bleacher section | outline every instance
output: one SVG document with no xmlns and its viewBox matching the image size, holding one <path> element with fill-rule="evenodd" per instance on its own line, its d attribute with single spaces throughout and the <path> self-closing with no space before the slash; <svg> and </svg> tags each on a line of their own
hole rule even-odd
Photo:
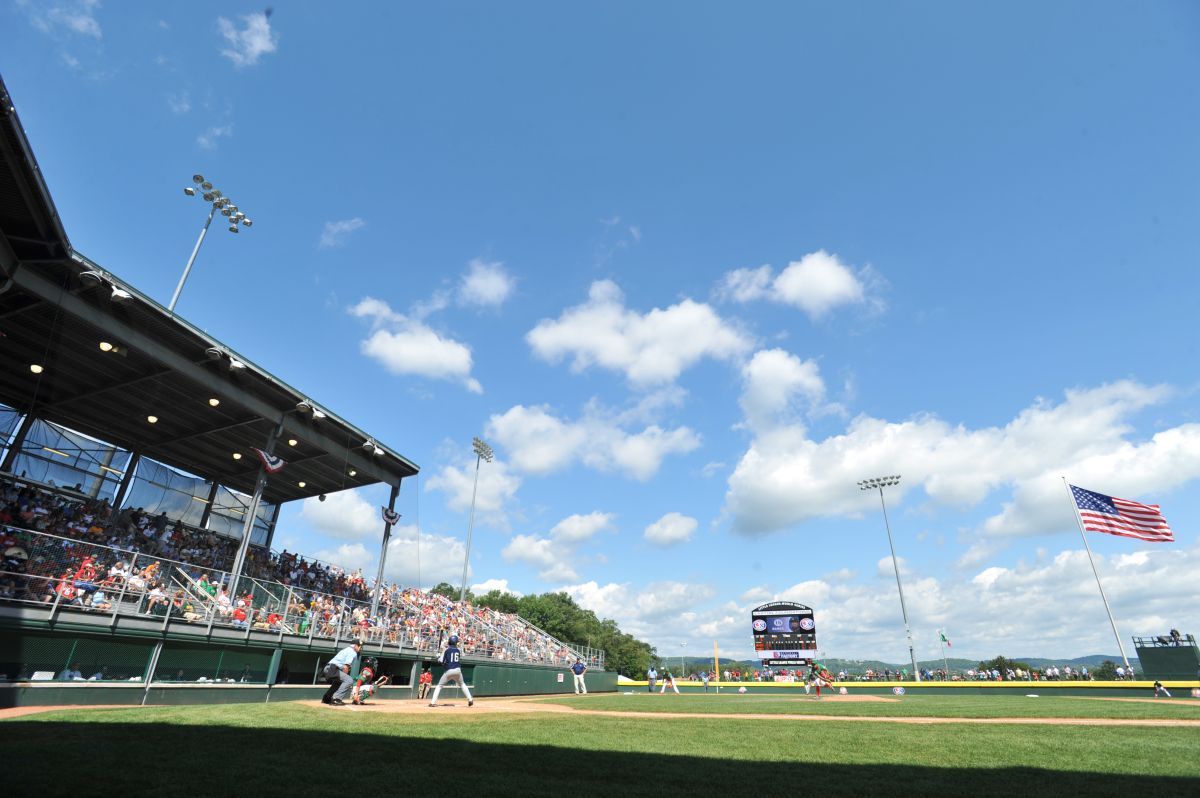
<svg viewBox="0 0 1200 798">
<path fill-rule="evenodd" d="M 370 614 L 372 587 L 361 575 L 295 555 L 259 550 L 238 585 L 239 596 L 230 596 L 226 587 L 234 582 L 225 567 L 233 555 L 233 544 L 207 532 L 125 511 L 114 512 L 106 503 L 8 477 L 0 483 L 0 602 L 49 606 L 57 613 L 101 613 L 165 617 L 214 628 L 255 629 L 338 641 L 356 638 L 396 650 L 435 656 L 450 634 L 458 634 L 466 657 L 566 667 L 581 655 L 594 667 L 603 668 L 603 652 L 565 644 L 519 617 L 415 588 L 383 584 L 377 613 Z"/>
</svg>

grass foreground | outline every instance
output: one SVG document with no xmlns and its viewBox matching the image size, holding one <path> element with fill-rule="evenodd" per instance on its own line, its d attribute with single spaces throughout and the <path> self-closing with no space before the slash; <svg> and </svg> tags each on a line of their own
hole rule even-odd
<svg viewBox="0 0 1200 798">
<path fill-rule="evenodd" d="M 321 796 L 404 792 L 539 796 L 660 796 L 778 792 L 802 786 L 805 795 L 969 795 L 1057 794 L 1122 795 L 1138 792 L 1157 796 L 1200 795 L 1200 728 L 863 723 L 859 721 L 781 721 L 728 718 L 617 717 L 600 715 L 475 713 L 465 708 L 421 714 L 355 713 L 298 703 L 58 711 L 0 722 L 5 745 L 6 794 L 77 795 L 94 793 L 161 796 L 197 791 L 208 794 Z M 628 696 L 595 696 L 568 700 L 596 710 Z M 956 698 L 930 697 L 951 712 L 965 711 Z M 937 714 L 932 703 L 917 714 Z M 897 704 L 856 704 L 856 709 Z"/>
</svg>

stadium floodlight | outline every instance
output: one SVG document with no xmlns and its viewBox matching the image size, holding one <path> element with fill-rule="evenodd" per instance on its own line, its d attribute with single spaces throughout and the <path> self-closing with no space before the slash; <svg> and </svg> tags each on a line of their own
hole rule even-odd
<svg viewBox="0 0 1200 798">
<path fill-rule="evenodd" d="M 251 227 L 253 223 L 249 218 L 243 218 L 242 221 L 242 225 L 246 227 Z"/>
<path fill-rule="evenodd" d="M 237 359 L 231 357 L 229 361 L 229 369 L 232 371 L 238 371 L 246 369 L 246 364 Z"/>
<path fill-rule="evenodd" d="M 362 445 L 362 447 L 366 453 L 371 454 L 377 449 L 376 444 L 371 440 L 366 440 Z"/>
<path fill-rule="evenodd" d="M 224 217 L 231 217 L 238 210 L 226 196 L 201 174 L 194 174 L 191 181 L 204 192 L 200 195 L 207 202 L 212 204 L 207 218 L 181 276 L 180 280 L 168 306 L 168 311 L 173 312 L 212 221 L 218 210 Z M 238 233 L 238 218 L 233 218 L 228 228 L 231 233 Z M 183 190 L 187 196 L 198 196 L 197 189 L 193 186 L 188 186 Z"/>
<path fill-rule="evenodd" d="M 115 302 L 123 302 L 132 298 L 131 294 L 123 289 L 113 285 L 111 293 L 111 300 Z"/>
<path fill-rule="evenodd" d="M 80 273 L 80 278 L 81 282 L 93 284 L 99 284 L 104 282 L 104 274 L 95 270 L 88 270 Z"/>
<path fill-rule="evenodd" d="M 915 657 L 912 634 L 908 618 L 900 574 L 884 498 L 883 488 L 898 485 L 901 478 L 899 474 L 868 479 L 857 482 L 861 491 L 875 490 L 879 491 L 884 520 L 896 578 L 906 635 L 915 681 L 921 681 L 920 674 Z"/>
<path fill-rule="evenodd" d="M 473 530 L 473 526 L 480 465 L 481 461 L 493 462 L 494 454 L 490 446 L 480 438 L 474 436 L 472 444 L 473 451 L 477 456 L 473 490 L 467 537 L 462 579 L 460 591 L 460 602 L 465 601 L 466 584 Z"/>
</svg>

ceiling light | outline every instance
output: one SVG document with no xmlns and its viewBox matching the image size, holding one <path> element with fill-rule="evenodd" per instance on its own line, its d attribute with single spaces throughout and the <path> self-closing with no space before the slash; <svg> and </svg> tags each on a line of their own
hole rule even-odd
<svg viewBox="0 0 1200 798">
<path fill-rule="evenodd" d="M 104 352 L 111 352 L 115 348 L 113 344 L 109 342 L 105 341 L 100 341 L 99 346 L 100 350 Z"/>
<path fill-rule="evenodd" d="M 101 272 L 93 270 L 89 270 L 81 273 L 80 276 L 81 281 L 88 283 L 99 283 L 103 282 L 103 275 Z"/>
<path fill-rule="evenodd" d="M 187 196 L 196 196 L 196 191 L 194 187 L 189 186 L 184 188 L 184 191 Z"/>
<path fill-rule="evenodd" d="M 208 400 L 208 404 L 212 407 L 217 407 L 220 403 L 220 398 L 213 397 Z"/>
<path fill-rule="evenodd" d="M 242 459 L 242 454 L 239 452 L 233 452 L 232 456 L 234 460 L 238 460 Z"/>
<path fill-rule="evenodd" d="M 154 415 L 147 415 L 147 423 L 154 424 L 158 422 L 158 417 Z"/>
<path fill-rule="evenodd" d="M 71 455 L 67 453 L 60 450 L 45 446 L 43 446 L 42 450 L 60 456 L 66 459 L 70 459 Z"/>
<path fill-rule="evenodd" d="M 123 302 L 132 298 L 131 294 L 123 289 L 114 286 L 112 290 L 111 297 L 112 301 L 119 302 Z"/>
<path fill-rule="evenodd" d="M 298 443 L 297 439 L 292 438 L 288 440 L 289 447 L 290 446 L 295 447 Z"/>
<path fill-rule="evenodd" d="M 306 482 L 302 481 L 301 481 L 297 483 L 298 487 L 303 488 L 307 487 L 306 486 Z"/>
<path fill-rule="evenodd" d="M 32 373 L 37 374 L 41 374 L 44 370 L 43 366 L 39 364 L 31 364 L 29 368 Z"/>
<path fill-rule="evenodd" d="M 354 469 L 350 469 L 348 473 L 350 475 L 349 476 L 353 477 L 357 476 L 357 471 Z"/>
<path fill-rule="evenodd" d="M 110 472 L 119 476 L 123 476 L 124 472 L 105 465 L 100 465 L 99 468 L 104 471 Z"/>
<path fill-rule="evenodd" d="M 203 176 L 199 174 L 195 174 L 192 178 L 195 184 L 203 184 L 204 180 Z"/>
</svg>

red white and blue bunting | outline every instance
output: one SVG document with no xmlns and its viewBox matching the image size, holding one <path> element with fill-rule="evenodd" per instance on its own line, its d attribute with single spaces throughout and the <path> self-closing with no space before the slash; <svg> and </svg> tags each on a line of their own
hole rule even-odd
<svg viewBox="0 0 1200 798">
<path fill-rule="evenodd" d="M 397 525 L 401 519 L 401 514 L 390 509 L 385 506 L 381 506 L 382 517 L 386 524 L 393 526 Z"/>
<path fill-rule="evenodd" d="M 282 458 L 259 449 L 254 449 L 262 463 L 265 470 L 269 473 L 275 473 L 283 469 L 288 464 Z"/>
</svg>

